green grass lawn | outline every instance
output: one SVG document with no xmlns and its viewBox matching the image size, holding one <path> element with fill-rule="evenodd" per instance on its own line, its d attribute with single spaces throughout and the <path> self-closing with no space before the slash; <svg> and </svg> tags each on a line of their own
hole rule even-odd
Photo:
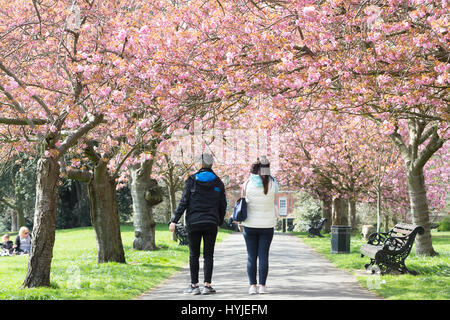
<svg viewBox="0 0 450 320">
<path fill-rule="evenodd" d="M 367 257 L 360 258 L 360 246 L 366 242 L 362 240 L 360 236 L 351 237 L 351 246 L 349 254 L 331 254 L 330 249 L 331 243 L 330 238 L 330 234 L 325 235 L 325 238 L 308 238 L 306 233 L 294 233 L 305 243 L 327 258 L 339 268 L 343 269 L 355 274 L 361 285 L 373 292 L 377 295 L 386 299 L 399 300 L 446 300 L 450 299 L 450 232 L 436 232 L 433 230 L 432 235 L 434 248 L 440 255 L 436 257 L 422 257 L 416 256 L 414 246 L 405 263 L 408 268 L 419 272 L 418 276 L 408 275 L 370 275 L 365 272 L 364 265 L 370 261 Z"/>
<path fill-rule="evenodd" d="M 0 300 L 9 299 L 93 299 L 97 300 L 106 299 L 132 299 L 154 287 L 185 266 L 189 259 L 188 246 L 180 246 L 175 242 L 171 240 L 172 236 L 166 224 L 158 224 L 156 230 L 156 244 L 159 249 L 154 251 L 139 251 L 131 249 L 134 236 L 133 226 L 123 225 L 121 231 L 127 264 L 111 263 L 97 264 L 97 255 L 95 233 L 91 227 L 62 230 L 57 230 L 51 270 L 51 288 L 19 289 L 26 275 L 28 255 L 18 256 L 0 257 Z M 227 230 L 220 229 L 217 240 L 219 242 L 231 232 Z"/>
</svg>

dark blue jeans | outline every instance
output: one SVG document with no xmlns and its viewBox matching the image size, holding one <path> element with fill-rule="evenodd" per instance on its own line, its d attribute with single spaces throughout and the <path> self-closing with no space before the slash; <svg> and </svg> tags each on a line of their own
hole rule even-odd
<svg viewBox="0 0 450 320">
<path fill-rule="evenodd" d="M 274 232 L 274 228 L 256 228 L 244 227 L 243 233 L 246 244 L 248 256 L 247 265 L 247 272 L 250 285 L 256 285 L 257 264 L 257 260 L 259 260 L 259 285 L 265 285 L 268 274 L 269 262 L 269 251 Z"/>
</svg>

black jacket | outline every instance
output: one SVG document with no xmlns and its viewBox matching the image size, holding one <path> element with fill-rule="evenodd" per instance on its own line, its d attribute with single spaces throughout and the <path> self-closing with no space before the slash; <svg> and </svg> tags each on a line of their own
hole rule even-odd
<svg viewBox="0 0 450 320">
<path fill-rule="evenodd" d="M 177 223 L 186 210 L 186 224 L 189 226 L 202 223 L 213 224 L 218 226 L 222 225 L 226 211 L 227 203 L 224 184 L 218 176 L 214 173 L 212 169 L 203 168 L 196 173 L 188 177 L 185 183 L 185 188 L 179 204 L 172 216 L 171 222 Z"/>
<path fill-rule="evenodd" d="M 2 248 L 6 250 L 10 253 L 12 253 L 13 249 L 13 242 L 11 241 L 7 241 L 6 243 L 2 243 L 1 248 Z"/>
</svg>

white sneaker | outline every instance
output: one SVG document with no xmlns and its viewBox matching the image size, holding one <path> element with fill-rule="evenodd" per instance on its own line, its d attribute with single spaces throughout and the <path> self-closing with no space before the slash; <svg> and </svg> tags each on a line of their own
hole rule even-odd
<svg viewBox="0 0 450 320">
<path fill-rule="evenodd" d="M 259 293 L 258 292 L 257 286 L 251 285 L 249 289 L 249 293 L 250 295 L 255 294 Z"/>
<path fill-rule="evenodd" d="M 259 286 L 259 294 L 267 294 L 268 292 L 266 288 L 266 286 Z"/>
</svg>

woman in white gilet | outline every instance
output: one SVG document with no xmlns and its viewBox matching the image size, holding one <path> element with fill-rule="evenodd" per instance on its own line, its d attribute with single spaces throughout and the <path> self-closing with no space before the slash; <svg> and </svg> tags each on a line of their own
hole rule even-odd
<svg viewBox="0 0 450 320">
<path fill-rule="evenodd" d="M 247 216 L 246 220 L 242 222 L 244 236 L 246 244 L 248 256 L 247 265 L 247 272 L 250 285 L 249 294 L 255 294 L 259 292 L 261 294 L 267 293 L 266 285 L 269 263 L 269 251 L 274 232 L 274 228 L 277 222 L 277 215 L 274 202 L 276 194 L 279 190 L 277 182 L 270 174 L 270 163 L 264 155 L 260 161 L 252 165 L 251 173 L 249 178 L 243 185 L 243 195 L 245 195 L 247 206 Z M 258 259 L 259 278 L 257 283 L 256 275 L 257 273 L 257 261 Z M 259 282 L 259 287 L 256 286 Z"/>
</svg>

